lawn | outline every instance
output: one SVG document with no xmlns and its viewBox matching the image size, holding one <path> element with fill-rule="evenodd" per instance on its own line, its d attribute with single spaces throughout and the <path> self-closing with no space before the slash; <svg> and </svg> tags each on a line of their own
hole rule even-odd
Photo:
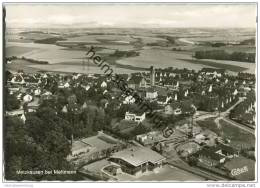
<svg viewBox="0 0 260 188">
<path fill-rule="evenodd" d="M 224 136 L 225 137 L 232 140 L 231 145 L 237 148 L 242 148 L 240 147 L 247 148 L 255 147 L 255 136 L 251 134 L 244 131 L 243 130 L 233 126 L 226 122 L 222 120 L 220 120 L 220 123 L 222 127 Z"/>
</svg>

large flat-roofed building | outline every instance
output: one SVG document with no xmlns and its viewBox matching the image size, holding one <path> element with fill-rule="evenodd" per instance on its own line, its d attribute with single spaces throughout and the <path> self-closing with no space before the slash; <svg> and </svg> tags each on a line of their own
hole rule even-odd
<svg viewBox="0 0 260 188">
<path fill-rule="evenodd" d="M 157 169 L 161 168 L 163 162 L 166 158 L 154 151 L 148 148 L 138 146 L 134 146 L 130 148 L 128 148 L 113 154 L 110 158 L 110 162 L 111 161 L 121 166 L 121 171 L 135 176 L 139 176 L 145 173 L 150 171 L 154 171 Z"/>
</svg>

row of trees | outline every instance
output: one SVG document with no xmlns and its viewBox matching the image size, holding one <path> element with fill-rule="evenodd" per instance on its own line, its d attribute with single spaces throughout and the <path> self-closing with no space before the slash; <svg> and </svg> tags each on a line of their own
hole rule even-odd
<svg viewBox="0 0 260 188">
<path fill-rule="evenodd" d="M 225 52 L 227 51 L 221 50 L 212 50 L 210 51 L 196 51 L 194 57 L 198 59 L 208 59 L 225 60 L 239 61 L 246 62 L 255 63 L 255 53 L 236 52 L 230 53 Z"/>
<path fill-rule="evenodd" d="M 254 105 L 256 100 L 255 93 L 253 92 L 251 92 L 247 94 L 247 98 L 233 109 L 231 110 L 230 114 L 230 118 L 241 123 L 252 124 L 256 123 L 255 122 L 254 117 L 255 119 L 255 109 Z"/>
<path fill-rule="evenodd" d="M 60 37 L 51 37 L 49 38 L 42 39 L 36 40 L 34 40 L 34 43 L 47 44 L 54 44 L 58 41 L 63 41 L 68 40 Z"/>
<path fill-rule="evenodd" d="M 7 91 L 9 90 L 5 90 L 6 94 L 5 107 L 5 108 L 7 111 L 11 111 L 14 110 L 19 109 L 21 103 L 20 102 L 15 96 L 16 95 L 12 95 Z"/>
<path fill-rule="evenodd" d="M 121 58 L 122 57 L 132 57 L 139 56 L 140 53 L 135 51 L 123 51 L 117 50 L 112 54 L 109 56 Z"/>
<path fill-rule="evenodd" d="M 57 116 L 56 111 L 49 107 L 41 107 L 37 113 L 28 115 L 25 124 L 19 118 L 11 117 L 7 117 L 5 120 L 5 139 L 4 147 L 5 167 L 5 178 L 8 180 L 31 180 L 35 181 L 44 180 L 79 180 L 82 178 L 77 175 L 60 175 L 54 174 L 48 175 L 44 174 L 38 175 L 24 174 L 22 175 L 17 173 L 17 170 L 41 171 L 50 170 L 73 170 L 73 168 L 66 160 L 67 155 L 70 153 L 70 143 L 68 138 L 71 132 L 71 128 L 69 122 Z"/>
</svg>

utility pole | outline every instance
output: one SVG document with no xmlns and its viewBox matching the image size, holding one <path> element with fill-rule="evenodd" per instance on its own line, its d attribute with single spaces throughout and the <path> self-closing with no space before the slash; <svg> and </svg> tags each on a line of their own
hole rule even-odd
<svg viewBox="0 0 260 188">
<path fill-rule="evenodd" d="M 190 130 L 189 138 L 193 138 L 193 118 L 194 120 L 193 113 L 191 119 L 192 117 L 191 121 L 191 125 Z"/>
<path fill-rule="evenodd" d="M 193 106 L 194 112 L 192 114 L 191 118 L 190 131 L 188 135 L 189 138 L 193 138 L 193 131 L 194 119 L 194 115 L 196 112 L 195 106 Z"/>
</svg>

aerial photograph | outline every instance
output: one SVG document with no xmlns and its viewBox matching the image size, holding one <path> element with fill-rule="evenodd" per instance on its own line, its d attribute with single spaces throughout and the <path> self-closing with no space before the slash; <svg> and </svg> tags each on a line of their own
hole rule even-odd
<svg viewBox="0 0 260 188">
<path fill-rule="evenodd" d="M 4 3 L 2 7 L 3 17 L 3 125 L 3 178 L 5 182 L 29 181 L 34 182 L 44 181 L 99 182 L 222 182 L 253 182 L 257 180 L 256 167 L 257 152 L 256 115 L 256 53 L 257 3 L 251 3 L 23 3 Z"/>
</svg>

